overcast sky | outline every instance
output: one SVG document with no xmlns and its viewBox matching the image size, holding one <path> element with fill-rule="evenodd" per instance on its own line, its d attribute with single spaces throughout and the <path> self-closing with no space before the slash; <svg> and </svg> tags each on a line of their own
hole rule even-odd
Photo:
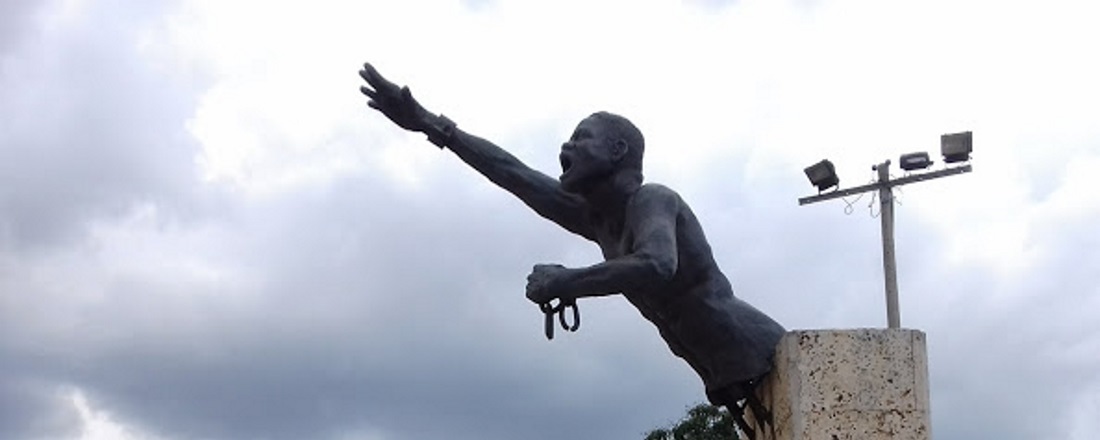
<svg viewBox="0 0 1100 440">
<path fill-rule="evenodd" d="M 582 117 L 604 109 L 631 117 L 647 136 L 646 179 L 677 189 L 695 210 L 736 293 L 792 329 L 884 327 L 880 224 L 870 197 L 799 207 L 796 198 L 814 193 L 801 168 L 828 157 L 837 165 L 843 187 L 868 183 L 873 164 L 916 150 L 937 153 L 940 133 L 974 130 L 974 173 L 905 187 L 898 195 L 897 238 L 902 325 L 927 331 L 935 439 L 1100 439 L 1100 61 L 1100 8 L 1094 2 L 866 1 L 315 1 L 307 2 L 7 0 L 0 3 L 0 438 L 11 439 L 629 439 L 679 418 L 686 407 L 704 399 L 701 383 L 625 300 L 615 297 L 584 301 L 581 332 L 544 340 L 541 313 L 522 296 L 533 263 L 592 264 L 601 258 L 595 246 L 558 229 L 421 137 L 403 132 L 365 106 L 356 72 L 365 60 L 471 132 L 493 140 L 534 167 L 557 176 L 556 151 Z"/>
</svg>

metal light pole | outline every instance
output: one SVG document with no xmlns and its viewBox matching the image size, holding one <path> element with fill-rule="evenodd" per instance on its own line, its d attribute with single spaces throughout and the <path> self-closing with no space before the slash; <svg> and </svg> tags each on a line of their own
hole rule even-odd
<svg viewBox="0 0 1100 440">
<path fill-rule="evenodd" d="M 907 176 L 891 180 L 889 176 L 889 170 L 890 160 L 886 161 L 873 167 L 878 173 L 878 180 L 873 183 L 857 187 L 802 198 L 798 199 L 800 206 L 861 193 L 878 189 L 881 206 L 880 212 L 883 247 L 883 261 L 885 276 L 885 295 L 886 299 L 888 328 L 900 328 L 900 314 L 898 302 L 897 272 L 896 267 L 894 231 L 894 209 L 892 188 L 907 184 L 964 173 L 972 171 L 972 167 L 968 165 L 919 174 Z"/>
<path fill-rule="evenodd" d="M 885 290 L 887 313 L 888 328 L 900 328 L 900 315 L 899 311 L 894 232 L 894 209 L 892 189 L 889 184 L 889 169 L 890 161 L 888 160 L 874 167 L 878 174 L 879 189 L 881 228 L 883 247 L 883 255 Z"/>
</svg>

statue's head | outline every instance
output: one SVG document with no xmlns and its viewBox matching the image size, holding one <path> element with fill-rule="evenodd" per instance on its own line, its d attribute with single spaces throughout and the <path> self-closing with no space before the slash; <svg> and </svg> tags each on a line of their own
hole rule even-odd
<svg viewBox="0 0 1100 440">
<path fill-rule="evenodd" d="M 561 146 L 560 160 L 563 172 L 560 178 L 563 190 L 574 193 L 585 193 L 591 191 L 597 185 L 611 179 L 630 179 L 634 185 L 640 185 L 642 181 L 642 165 L 644 153 L 644 138 L 636 126 L 624 117 L 607 112 L 602 111 L 593 114 L 581 121 L 568 141 Z"/>
</svg>

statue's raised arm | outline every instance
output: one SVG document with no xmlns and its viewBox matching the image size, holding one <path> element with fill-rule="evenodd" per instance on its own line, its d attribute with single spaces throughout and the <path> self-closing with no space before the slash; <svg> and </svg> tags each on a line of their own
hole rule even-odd
<svg viewBox="0 0 1100 440">
<path fill-rule="evenodd" d="M 370 63 L 365 63 L 359 74 L 368 84 L 360 87 L 360 91 L 369 98 L 368 105 L 381 113 L 401 128 L 426 134 L 429 140 L 438 147 L 450 149 L 466 163 L 493 182 L 516 196 L 540 215 L 581 236 L 594 240 L 595 234 L 584 220 L 584 200 L 575 195 L 563 191 L 558 181 L 529 167 L 503 149 L 484 139 L 465 132 L 447 117 L 434 114 L 424 108 L 413 96 L 408 87 L 399 86 L 383 77 Z"/>
</svg>

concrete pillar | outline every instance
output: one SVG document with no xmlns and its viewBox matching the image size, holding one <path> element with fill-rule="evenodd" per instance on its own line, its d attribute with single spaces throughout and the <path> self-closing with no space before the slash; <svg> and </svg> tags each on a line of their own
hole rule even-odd
<svg viewBox="0 0 1100 440">
<path fill-rule="evenodd" d="M 926 440 L 931 439 L 926 345 L 924 332 L 907 329 L 856 329 L 852 330 L 803 330 L 788 332 L 781 340 L 777 350 L 773 371 L 757 391 L 765 407 L 772 412 L 772 424 L 759 428 L 751 411 L 746 411 L 746 418 L 757 433 L 758 440 Z"/>
</svg>

